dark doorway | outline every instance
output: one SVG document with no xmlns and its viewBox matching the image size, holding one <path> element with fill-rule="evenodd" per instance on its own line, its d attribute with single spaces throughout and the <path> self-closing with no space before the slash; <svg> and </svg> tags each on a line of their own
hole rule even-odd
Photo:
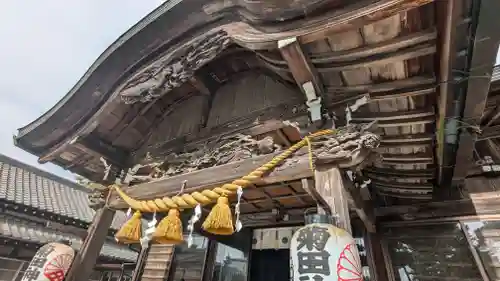
<svg viewBox="0 0 500 281">
<path fill-rule="evenodd" d="M 290 255 L 290 251 L 287 249 L 274 250 L 272 249 L 270 250 L 253 250 L 251 255 L 250 270 L 250 281 L 260 281 L 264 280 L 269 281 L 290 281 L 290 267 L 289 263 Z"/>
</svg>

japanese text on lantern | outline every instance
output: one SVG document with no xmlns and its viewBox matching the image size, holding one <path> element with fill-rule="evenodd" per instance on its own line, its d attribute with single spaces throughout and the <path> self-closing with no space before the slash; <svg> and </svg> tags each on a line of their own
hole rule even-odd
<svg viewBox="0 0 500 281">
<path fill-rule="evenodd" d="M 50 244 L 46 244 L 38 250 L 29 265 L 25 272 L 22 280 L 20 281 L 34 281 L 38 279 L 43 270 L 44 265 L 46 264 L 48 255 L 52 252 L 54 251 L 54 246 Z"/>
<path fill-rule="evenodd" d="M 324 277 L 330 275 L 329 258 L 331 254 L 325 250 L 327 242 L 330 237 L 330 234 L 327 228 L 315 226 L 301 229 L 297 238 L 297 248 L 298 266 L 297 270 L 299 274 L 299 281 L 323 281 Z"/>
</svg>

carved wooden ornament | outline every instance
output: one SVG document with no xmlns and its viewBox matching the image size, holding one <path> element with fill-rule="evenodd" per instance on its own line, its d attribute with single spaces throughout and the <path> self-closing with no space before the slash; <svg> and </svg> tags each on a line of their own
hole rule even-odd
<svg viewBox="0 0 500 281">
<path fill-rule="evenodd" d="M 195 71 L 212 60 L 224 50 L 231 42 L 229 37 L 226 32 L 222 30 L 217 31 L 193 42 L 188 43 L 179 47 L 177 51 L 164 57 L 147 67 L 128 81 L 122 89 L 120 93 L 122 99 L 125 103 L 130 104 L 138 102 L 149 102 L 158 98 L 165 94 L 174 88 L 180 86 L 189 80 L 193 76 Z"/>
</svg>

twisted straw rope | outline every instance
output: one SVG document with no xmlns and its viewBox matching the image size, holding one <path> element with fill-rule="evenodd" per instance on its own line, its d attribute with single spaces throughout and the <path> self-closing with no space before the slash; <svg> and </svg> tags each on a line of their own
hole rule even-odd
<svg viewBox="0 0 500 281">
<path fill-rule="evenodd" d="M 241 178 L 211 190 L 207 189 L 200 192 L 194 192 L 190 194 L 185 194 L 177 196 L 160 198 L 152 200 L 137 200 L 132 198 L 122 191 L 121 188 L 115 185 L 114 187 L 120 197 L 133 209 L 138 211 L 151 213 L 156 212 L 164 212 L 173 209 L 184 209 L 193 208 L 199 204 L 204 205 L 216 202 L 219 197 L 234 194 L 239 187 L 245 188 L 261 177 L 266 173 L 274 168 L 284 160 L 289 157 L 295 152 L 307 144 L 309 151 L 309 164 L 313 169 L 313 163 L 310 138 L 337 133 L 335 130 L 322 130 L 306 137 L 283 152 L 275 157 L 270 161 Z"/>
</svg>

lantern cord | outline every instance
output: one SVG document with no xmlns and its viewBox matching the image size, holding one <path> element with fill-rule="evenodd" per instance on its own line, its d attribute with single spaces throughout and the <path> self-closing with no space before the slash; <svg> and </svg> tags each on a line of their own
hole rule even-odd
<svg viewBox="0 0 500 281">
<path fill-rule="evenodd" d="M 173 209 L 187 209 L 196 207 L 199 203 L 201 206 L 216 202 L 219 197 L 224 197 L 236 193 L 239 187 L 244 188 L 249 186 L 280 164 L 298 150 L 304 146 L 308 146 L 309 163 L 310 167 L 314 170 L 313 156 L 312 151 L 311 139 L 326 135 L 335 134 L 337 130 L 328 129 L 317 132 L 303 138 L 303 139 L 275 157 L 270 161 L 241 178 L 213 189 L 207 189 L 200 192 L 193 192 L 190 194 L 184 194 L 171 197 L 165 197 L 152 200 L 137 200 L 130 197 L 117 185 L 113 186 L 121 198 L 133 209 L 137 211 L 152 213 L 155 212 L 164 212 Z"/>
</svg>

